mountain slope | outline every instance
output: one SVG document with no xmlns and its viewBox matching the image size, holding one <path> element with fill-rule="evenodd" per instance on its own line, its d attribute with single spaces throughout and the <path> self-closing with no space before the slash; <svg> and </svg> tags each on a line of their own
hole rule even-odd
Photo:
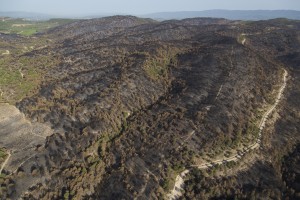
<svg viewBox="0 0 300 200">
<path fill-rule="evenodd" d="M 47 137 L 45 144 L 38 148 L 38 152 L 21 166 L 17 172 L 6 177 L 2 187 L 8 188 L 2 192 L 3 197 L 37 199 L 163 199 L 174 185 L 174 180 L 177 175 L 190 166 L 232 154 L 256 140 L 258 132 L 257 127 L 262 114 L 275 99 L 285 69 L 289 70 L 291 76 L 298 77 L 297 73 L 299 44 L 299 21 L 275 20 L 248 23 L 218 19 L 204 19 L 200 18 L 159 22 L 128 16 L 117 16 L 106 18 L 80 21 L 58 27 L 38 36 L 53 41 L 45 47 L 21 54 L 20 57 L 31 58 L 51 56 L 56 61 L 48 66 L 37 66 L 45 72 L 36 91 L 15 104 L 30 120 L 50 124 L 55 134 Z M 250 156 L 240 162 L 254 164 L 258 159 Z M 188 180 L 190 187 L 194 187 L 193 179 L 200 175 L 195 172 Z M 282 127 L 276 124 L 268 125 L 268 129 Z M 272 147 L 277 142 L 271 144 L 265 139 L 264 144 Z M 297 86 L 292 83 L 288 87 L 288 91 Z M 284 100 L 284 105 L 297 107 Z M 184 191 L 185 197 L 193 196 Z M 242 182 L 246 180 L 243 176 L 239 176 Z M 295 142 L 300 140 L 295 135 Z M 235 173 L 239 173 L 238 166 Z M 266 134 L 266 138 L 272 138 Z"/>
</svg>

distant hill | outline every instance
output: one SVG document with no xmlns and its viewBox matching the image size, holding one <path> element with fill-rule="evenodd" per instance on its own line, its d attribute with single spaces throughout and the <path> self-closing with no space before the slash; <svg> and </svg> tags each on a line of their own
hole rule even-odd
<svg viewBox="0 0 300 200">
<path fill-rule="evenodd" d="M 121 15 L 126 15 L 126 13 L 96 13 L 84 15 L 84 14 L 63 15 L 52 15 L 40 13 L 27 12 L 17 11 L 4 12 L 0 11 L 0 17 L 20 18 L 22 18 L 30 20 L 47 20 L 55 18 L 74 19 L 87 19 L 100 18 L 112 16 Z"/>
<path fill-rule="evenodd" d="M 147 18 L 151 18 L 157 20 L 183 19 L 187 18 L 206 17 L 219 18 L 223 18 L 231 20 L 265 20 L 277 18 L 284 18 L 291 19 L 300 20 L 300 11 L 292 10 L 207 10 L 203 11 L 191 11 L 169 12 L 164 12 L 152 13 L 143 15 L 139 15 L 139 17 Z M 23 18 L 31 20 L 47 20 L 53 18 L 71 18 L 75 19 L 79 18 L 83 19 L 100 18 L 108 16 L 119 15 L 127 15 L 123 13 L 97 13 L 88 15 L 84 15 L 60 16 L 44 14 L 40 13 L 22 12 L 17 11 L 9 12 L 0 12 L 0 17 Z"/>
<path fill-rule="evenodd" d="M 46 20 L 57 17 L 57 16 L 50 15 L 39 13 L 23 12 L 15 11 L 17 12 L 1 12 L 0 10 L 0 17 L 4 17 L 19 18 L 23 18 L 31 20 Z"/>
<path fill-rule="evenodd" d="M 154 13 L 141 16 L 143 17 L 147 17 L 160 20 L 179 19 L 199 17 L 205 17 L 224 18 L 232 20 L 264 20 L 278 18 L 284 18 L 300 20 L 300 11 L 290 10 L 207 10 L 203 11 L 194 11 L 172 12 L 166 12 Z"/>
</svg>

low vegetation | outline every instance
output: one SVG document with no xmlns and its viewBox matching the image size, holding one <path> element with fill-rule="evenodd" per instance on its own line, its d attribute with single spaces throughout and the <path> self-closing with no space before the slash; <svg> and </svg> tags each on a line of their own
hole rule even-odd
<svg viewBox="0 0 300 200">
<path fill-rule="evenodd" d="M 0 18 L 0 33 L 11 34 L 17 34 L 25 36 L 30 36 L 37 33 L 43 32 L 54 27 L 68 23 L 69 23 L 75 20 L 67 19 L 53 19 L 46 21 L 31 21 L 24 19 L 19 19 L 7 18 L 4 17 Z"/>
</svg>

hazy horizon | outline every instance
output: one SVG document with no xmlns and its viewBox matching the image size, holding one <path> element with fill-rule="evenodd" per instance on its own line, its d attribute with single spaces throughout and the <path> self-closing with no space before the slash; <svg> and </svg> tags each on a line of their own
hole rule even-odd
<svg viewBox="0 0 300 200">
<path fill-rule="evenodd" d="M 78 16 L 102 14 L 119 14 L 142 15 L 151 13 L 164 12 L 200 11 L 207 10 L 215 10 L 219 9 L 230 10 L 300 10 L 300 1 L 296 0 L 266 0 L 262 2 L 261 0 L 244 1 L 238 0 L 229 0 L 225 2 L 222 0 L 212 0 L 208 1 L 200 0 L 197 1 L 191 0 L 182 1 L 178 0 L 169 0 L 161 1 L 155 0 L 151 1 L 131 0 L 126 2 L 119 0 L 102 1 L 92 0 L 81 1 L 77 0 L 63 0 L 65 1 L 57 0 L 45 1 L 39 0 L 1 0 L 0 5 L 0 12 L 29 12 L 60 16 Z"/>
</svg>

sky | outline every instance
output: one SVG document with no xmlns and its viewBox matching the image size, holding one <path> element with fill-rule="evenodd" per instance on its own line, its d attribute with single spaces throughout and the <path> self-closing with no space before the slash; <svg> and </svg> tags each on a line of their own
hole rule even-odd
<svg viewBox="0 0 300 200">
<path fill-rule="evenodd" d="M 125 0 L 69 0 L 0 0 L 0 11 L 22 11 L 64 16 L 98 14 L 128 14 L 139 15 L 157 12 L 188 11 L 198 11 L 212 9 L 245 10 L 274 10 L 283 9 L 300 10 L 300 0 Z"/>
</svg>

